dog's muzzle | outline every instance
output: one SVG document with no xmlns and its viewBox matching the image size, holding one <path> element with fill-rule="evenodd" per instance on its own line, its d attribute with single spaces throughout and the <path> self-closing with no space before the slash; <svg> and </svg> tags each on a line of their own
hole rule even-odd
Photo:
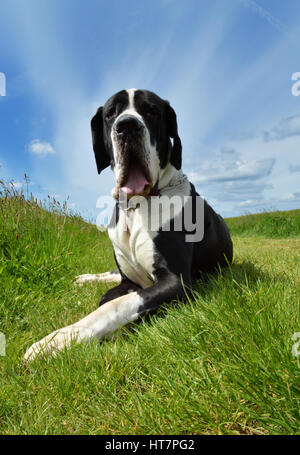
<svg viewBox="0 0 300 455">
<path fill-rule="evenodd" d="M 114 191 L 115 197 L 117 192 L 121 190 L 129 197 L 136 195 L 141 195 L 148 196 L 153 186 L 152 176 L 150 172 L 149 165 L 146 161 L 144 153 L 145 124 L 134 115 L 124 114 L 119 117 L 116 121 L 113 128 L 115 136 L 119 145 L 119 150 L 118 157 L 120 172 L 116 187 Z"/>
</svg>

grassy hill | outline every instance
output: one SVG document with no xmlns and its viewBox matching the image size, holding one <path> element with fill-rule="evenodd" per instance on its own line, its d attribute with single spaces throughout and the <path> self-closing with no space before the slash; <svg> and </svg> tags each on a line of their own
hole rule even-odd
<svg viewBox="0 0 300 455">
<path fill-rule="evenodd" d="M 232 235 L 245 236 L 251 236 L 253 235 L 261 237 L 278 238 L 294 238 L 300 236 L 300 210 L 293 210 L 291 211 L 278 211 L 255 214 L 251 214 L 239 217 L 231 218 L 226 220 L 232 234 Z"/>
<path fill-rule="evenodd" d="M 54 358 L 49 357 L 26 364 L 23 360 L 24 352 L 31 344 L 55 329 L 76 321 L 95 309 L 100 298 L 110 285 L 93 283 L 80 287 L 72 285 L 76 274 L 99 272 L 114 268 L 112 249 L 106 233 L 98 230 L 54 201 L 48 201 L 48 212 L 33 200 L 27 202 L 23 196 L 2 186 L 0 197 L 0 331 L 6 335 L 7 355 L 0 358 L 0 434 L 294 434 L 299 433 L 300 383 L 300 357 L 292 356 L 293 334 L 300 331 L 299 274 L 300 211 L 264 213 L 229 219 L 228 223 L 234 240 L 234 263 L 230 269 L 212 276 L 195 288 L 194 299 L 188 304 L 179 303 L 160 312 L 149 320 L 123 328 L 116 339 L 76 346 Z"/>
</svg>

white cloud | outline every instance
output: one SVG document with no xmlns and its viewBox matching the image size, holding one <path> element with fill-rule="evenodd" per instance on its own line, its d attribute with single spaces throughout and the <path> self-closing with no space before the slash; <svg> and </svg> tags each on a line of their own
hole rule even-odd
<svg viewBox="0 0 300 455">
<path fill-rule="evenodd" d="M 237 204 L 240 207 L 245 207 L 252 206 L 258 202 L 255 200 L 245 200 L 247 201 L 243 201 Z"/>
<path fill-rule="evenodd" d="M 286 201 L 284 200 L 289 201 L 300 201 L 300 192 L 293 192 L 295 193 L 291 193 L 286 196 L 282 197 L 281 200 Z"/>
<path fill-rule="evenodd" d="M 255 161 L 231 160 L 220 160 L 218 161 L 214 160 L 205 162 L 195 171 L 188 173 L 188 175 L 195 184 L 202 184 L 208 182 L 220 182 L 240 180 L 255 180 L 266 176 L 271 173 L 275 160 L 272 158 Z"/>
<path fill-rule="evenodd" d="M 300 172 L 300 165 L 294 165 L 292 163 L 289 167 L 289 171 L 292 173 Z"/>
<path fill-rule="evenodd" d="M 294 136 L 300 136 L 300 115 L 296 115 L 282 119 L 277 126 L 268 131 L 264 131 L 264 138 L 265 142 L 277 140 L 282 140 Z"/>
<path fill-rule="evenodd" d="M 246 210 L 251 213 L 256 212 L 261 210 L 265 211 L 282 210 L 290 210 L 295 209 L 299 207 L 300 197 L 300 193 L 294 192 L 296 193 L 292 193 L 279 197 L 275 197 L 263 198 L 259 200 L 252 200 L 250 199 L 242 201 L 237 204 L 235 208 L 240 211 L 240 214 L 244 214 L 246 212 L 240 210 L 242 209 Z"/>
<path fill-rule="evenodd" d="M 267 21 L 271 25 L 281 32 L 286 31 L 287 27 L 278 19 L 274 16 L 268 11 L 264 8 L 259 5 L 256 1 L 252 0 L 240 0 L 240 3 L 242 3 L 244 7 L 250 9 L 256 14 Z"/>
<path fill-rule="evenodd" d="M 226 146 L 221 146 L 219 152 L 214 153 L 207 151 L 208 158 L 197 167 L 190 165 L 191 172 L 187 172 L 188 177 L 196 186 L 197 191 L 211 203 L 214 200 L 213 208 L 224 216 L 230 216 L 243 213 L 246 208 L 254 208 L 262 203 L 264 208 L 265 200 L 264 194 L 266 190 L 272 190 L 273 186 L 270 180 L 270 176 L 272 172 L 276 162 L 275 158 L 269 155 L 263 159 L 259 159 L 262 154 L 258 155 L 253 152 L 257 152 L 256 147 L 248 153 L 242 151 L 232 143 Z M 247 142 L 241 141 L 243 145 Z"/>
<path fill-rule="evenodd" d="M 233 181 L 227 182 L 211 183 L 208 187 L 209 191 L 214 193 L 217 198 L 219 202 L 225 201 L 236 202 L 244 202 L 245 200 L 258 201 L 263 198 L 263 194 L 265 190 L 269 190 L 273 188 L 272 184 L 266 182 L 265 179 L 261 179 L 257 180 Z"/>
<path fill-rule="evenodd" d="M 38 139 L 33 139 L 30 143 L 28 147 L 29 152 L 35 155 L 39 156 L 44 157 L 51 154 L 55 154 L 56 153 L 54 149 L 51 144 L 47 142 L 43 142 Z"/>
<path fill-rule="evenodd" d="M 263 136 L 258 136 L 244 140 L 228 142 L 227 147 L 238 151 L 238 155 L 234 156 L 234 160 L 246 163 L 252 163 L 248 170 L 252 169 L 253 178 L 247 178 L 239 180 L 226 181 L 218 180 L 204 183 L 200 186 L 210 195 L 213 195 L 219 202 L 219 210 L 224 212 L 223 207 L 226 203 L 226 213 L 233 214 L 243 214 L 245 209 L 255 212 L 258 210 L 271 210 L 276 209 L 283 210 L 287 210 L 299 207 L 299 196 L 296 192 L 299 186 L 299 168 L 297 164 L 297 158 L 299 155 L 300 139 L 298 135 L 294 135 L 286 136 L 283 140 L 269 141 L 264 141 Z M 267 165 L 268 161 L 273 164 L 271 171 L 263 176 L 263 169 L 268 170 Z M 211 164 L 214 168 L 215 161 L 212 156 Z M 229 169 L 229 162 L 224 169 Z M 222 175 L 219 171 L 218 176 Z M 255 178 L 255 169 L 257 172 Z"/>
</svg>

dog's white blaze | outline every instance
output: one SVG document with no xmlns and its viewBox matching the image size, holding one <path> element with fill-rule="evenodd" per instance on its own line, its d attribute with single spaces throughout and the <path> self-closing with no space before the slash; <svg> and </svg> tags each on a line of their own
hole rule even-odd
<svg viewBox="0 0 300 455">
<path fill-rule="evenodd" d="M 137 90 L 138 89 L 132 88 L 130 89 L 127 90 L 127 91 L 129 98 L 129 109 L 134 109 L 134 95 Z"/>
<path fill-rule="evenodd" d="M 52 333 L 30 347 L 27 351 L 24 357 L 26 360 L 30 360 L 42 353 L 51 353 L 55 355 L 55 351 L 69 347 L 72 341 L 79 343 L 88 341 L 95 338 L 100 339 L 110 335 L 124 325 L 135 320 L 139 317 L 138 311 L 143 303 L 142 298 L 135 292 L 119 297 L 106 303 L 90 314 L 74 324 L 58 330 Z"/>
<path fill-rule="evenodd" d="M 130 89 L 128 90 L 127 90 L 129 101 L 127 108 L 119 114 L 116 118 L 114 122 L 114 124 L 124 115 L 131 115 L 135 117 L 142 123 L 145 128 L 146 126 L 142 116 L 138 113 L 135 107 L 134 102 L 134 94 L 136 90 L 137 89 Z"/>
</svg>

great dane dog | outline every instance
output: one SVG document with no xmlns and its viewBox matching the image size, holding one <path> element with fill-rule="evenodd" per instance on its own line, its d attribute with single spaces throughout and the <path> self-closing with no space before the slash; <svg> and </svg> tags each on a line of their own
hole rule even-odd
<svg viewBox="0 0 300 455">
<path fill-rule="evenodd" d="M 145 90 L 130 89 L 120 91 L 111 97 L 92 119 L 91 124 L 94 151 L 98 173 L 110 166 L 114 172 L 115 186 L 113 193 L 116 203 L 112 221 L 107 229 L 113 245 L 118 271 L 77 277 L 77 283 L 96 280 L 120 283 L 101 298 L 99 308 L 79 321 L 56 331 L 31 346 L 25 354 L 25 359 L 32 359 L 42 353 L 53 353 L 67 347 L 74 341 L 79 343 L 93 339 L 101 339 L 112 334 L 121 326 L 137 320 L 146 314 L 154 312 L 161 304 L 184 298 L 200 275 L 232 262 L 233 248 L 229 232 L 225 222 L 196 192 L 194 187 L 181 170 L 182 156 L 182 145 L 178 134 L 176 114 L 170 104 L 152 92 Z M 172 205 L 166 202 L 175 198 L 178 202 Z M 186 219 L 194 229 L 186 228 Z M 199 198 L 203 203 L 196 204 Z M 196 232 L 199 227 L 200 237 Z M 167 204 L 161 205 L 162 200 Z"/>
</svg>

